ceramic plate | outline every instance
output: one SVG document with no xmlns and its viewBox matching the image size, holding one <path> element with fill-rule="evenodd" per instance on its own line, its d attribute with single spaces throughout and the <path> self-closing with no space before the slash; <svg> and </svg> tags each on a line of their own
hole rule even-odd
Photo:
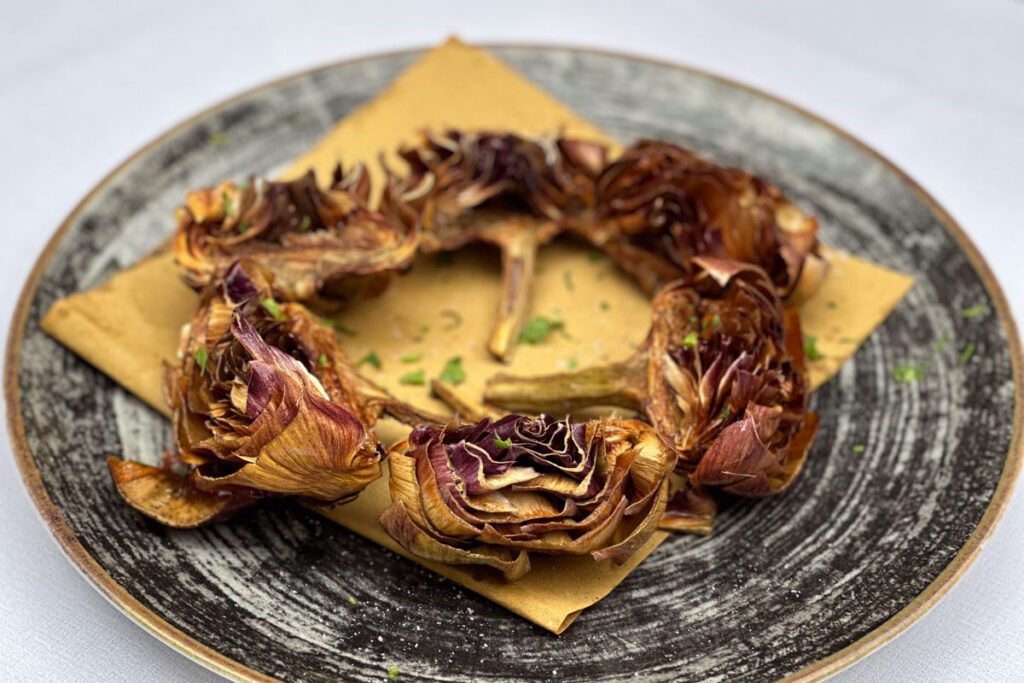
<svg viewBox="0 0 1024 683">
<path fill-rule="evenodd" d="M 1004 298 L 980 257 L 950 217 L 902 172 L 853 138 L 806 112 L 749 88 L 692 70 L 628 57 L 570 49 L 504 46 L 494 53 L 621 141 L 647 135 L 680 143 L 721 161 L 746 167 L 772 179 L 821 219 L 823 241 L 918 278 L 912 291 L 839 374 L 813 396 L 823 421 L 805 470 L 793 489 L 778 498 L 727 506 L 711 538 L 674 537 L 656 550 L 612 595 L 587 611 L 559 638 L 481 598 L 296 506 L 277 504 L 231 523 L 193 532 L 173 532 L 153 526 L 118 500 L 103 459 L 113 452 L 152 457 L 171 443 L 167 422 L 39 330 L 39 319 L 55 299 L 93 286 L 142 257 L 169 235 L 171 211 L 188 188 L 277 169 L 312 145 L 332 124 L 374 96 L 419 54 L 406 52 L 350 61 L 290 77 L 243 94 L 182 124 L 144 149 L 100 183 L 61 226 L 27 282 L 12 328 L 5 371 L 12 439 L 28 488 L 71 560 L 128 615 L 182 652 L 227 675 L 242 678 L 381 680 L 396 665 L 403 681 L 473 679 L 642 680 L 815 678 L 836 671 L 886 641 L 923 613 L 964 572 L 1007 501 L 1020 458 L 1020 348 Z M 932 359 L 922 381 L 893 382 L 895 365 Z M 990 313 L 965 319 L 961 309 L 982 304 Z M 967 341 L 974 343 L 973 359 L 961 365 L 959 354 Z M 232 143 L 214 148 L 208 142 L 213 134 L 226 133 Z M 933 354 L 932 343 L 948 334 L 949 348 Z"/>
</svg>

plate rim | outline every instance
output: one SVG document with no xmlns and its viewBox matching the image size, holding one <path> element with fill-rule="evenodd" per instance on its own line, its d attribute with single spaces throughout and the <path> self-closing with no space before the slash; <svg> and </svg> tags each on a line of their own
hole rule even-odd
<svg viewBox="0 0 1024 683">
<path fill-rule="evenodd" d="M 9 328 L 4 357 L 4 397 L 6 401 L 8 429 L 14 459 L 34 507 L 71 563 L 109 602 L 138 625 L 174 649 L 207 668 L 230 679 L 249 681 L 274 681 L 278 679 L 255 670 L 198 641 L 145 606 L 114 579 L 83 546 L 56 505 L 50 499 L 26 439 L 18 378 L 21 370 L 21 349 L 30 308 L 43 274 L 59 244 L 89 202 L 117 178 L 127 167 L 199 120 L 255 94 L 298 79 L 359 62 L 418 54 L 434 45 L 369 53 L 298 70 L 247 88 L 185 118 L 133 152 L 95 184 L 62 221 L 39 254 L 21 290 Z M 975 560 L 1008 506 L 1024 459 L 1022 368 L 1024 364 L 1024 349 L 1010 307 L 1001 286 L 977 247 L 953 216 L 911 176 L 879 151 L 825 118 L 789 100 L 709 70 L 625 51 L 555 43 L 508 41 L 472 44 L 485 49 L 498 48 L 558 50 L 631 60 L 706 78 L 770 101 L 810 119 L 875 158 L 915 192 L 919 200 L 927 206 L 966 255 L 993 302 L 1006 336 L 1014 385 L 1013 431 L 1000 478 L 980 521 L 946 567 L 911 602 L 853 643 L 786 676 L 783 681 L 816 681 L 832 676 L 888 643 L 929 611 L 955 584 Z"/>
</svg>

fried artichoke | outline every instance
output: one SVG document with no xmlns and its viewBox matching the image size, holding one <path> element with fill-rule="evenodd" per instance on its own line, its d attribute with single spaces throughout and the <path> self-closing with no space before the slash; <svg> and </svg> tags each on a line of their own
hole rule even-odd
<svg viewBox="0 0 1024 683">
<path fill-rule="evenodd" d="M 359 376 L 338 346 L 334 332 L 300 304 L 274 301 L 272 276 L 253 262 L 239 262 L 205 291 L 196 318 L 182 331 L 181 365 L 168 368 L 164 391 L 173 410 L 173 430 L 179 453 L 161 468 L 111 458 L 109 465 L 120 493 L 132 506 L 168 526 L 191 527 L 220 519 L 268 495 L 294 495 L 322 502 L 345 502 L 379 476 L 383 450 L 370 430 L 381 411 L 414 421 L 440 419 L 409 408 Z"/>
<path fill-rule="evenodd" d="M 675 457 L 648 426 L 635 420 L 557 421 L 545 415 L 535 418 L 511 414 L 493 423 L 490 419 L 457 428 L 419 427 L 389 453 L 391 505 L 381 516 L 381 525 L 402 547 L 420 558 L 450 564 L 490 566 L 512 582 L 530 570 L 529 553 L 589 555 L 623 564 L 655 531 L 668 499 L 668 479 Z"/>
<path fill-rule="evenodd" d="M 496 376 L 488 382 L 484 397 L 488 403 L 517 411 L 571 410 L 594 405 L 615 405 L 643 412 L 665 442 L 679 455 L 677 470 L 690 479 L 685 495 L 696 518 L 708 511 L 702 487 L 710 487 L 738 495 L 755 497 L 776 494 L 789 486 L 799 472 L 818 424 L 817 414 L 807 412 L 805 368 L 799 322 L 796 313 L 783 308 L 773 283 L 760 268 L 735 262 L 696 257 L 693 262 L 696 271 L 689 281 L 680 281 L 663 288 L 653 300 L 653 323 L 645 344 L 630 358 L 617 364 L 534 378 Z"/>
<path fill-rule="evenodd" d="M 274 273 L 274 296 L 281 301 L 301 301 L 324 309 L 335 308 L 348 300 L 379 294 L 386 286 L 390 275 L 410 265 L 418 247 L 418 226 L 415 221 L 404 223 L 369 210 L 370 180 L 365 168 L 359 164 L 346 175 L 338 165 L 329 188 L 320 189 L 312 171 L 294 181 L 280 182 L 259 180 L 240 187 L 229 181 L 188 194 L 185 206 L 176 210 L 177 230 L 174 242 L 174 255 L 188 285 L 201 290 L 231 263 L 243 258 L 257 263 Z"/>
<path fill-rule="evenodd" d="M 389 171 L 389 187 L 380 209 L 400 222 L 420 221 L 423 229 L 421 249 L 427 253 L 454 250 L 474 241 L 496 245 L 502 252 L 503 282 L 496 323 L 489 342 L 489 351 L 500 360 L 508 357 L 527 313 L 537 250 L 563 231 L 567 218 L 593 206 L 593 181 L 605 166 L 606 150 L 601 144 L 572 139 L 533 140 L 510 134 L 458 132 L 453 130 L 440 134 L 423 134 L 417 144 L 399 151 L 409 170 L 404 176 Z"/>
<path fill-rule="evenodd" d="M 782 298 L 795 301 L 812 294 L 824 274 L 825 263 L 815 255 L 818 223 L 785 198 L 776 186 L 745 171 L 723 167 L 675 145 L 659 141 L 641 140 L 627 149 L 616 161 L 607 166 L 596 182 L 594 212 L 590 221 L 575 224 L 574 231 L 608 254 L 650 294 L 674 280 L 691 276 L 695 270 L 692 258 L 704 256 L 737 261 L 759 266 L 766 272 Z"/>
</svg>

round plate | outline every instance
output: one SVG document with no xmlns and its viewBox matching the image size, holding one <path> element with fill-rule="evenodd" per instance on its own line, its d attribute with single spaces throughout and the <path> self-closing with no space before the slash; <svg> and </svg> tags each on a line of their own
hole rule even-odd
<svg viewBox="0 0 1024 683">
<path fill-rule="evenodd" d="M 494 53 L 621 141 L 647 136 L 673 141 L 769 177 L 821 219 L 823 241 L 918 278 L 910 294 L 836 377 L 814 395 L 823 421 L 804 473 L 790 492 L 772 499 L 731 504 L 722 514 L 711 538 L 673 537 L 559 638 L 427 571 L 295 506 L 280 504 L 199 532 L 172 532 L 149 523 L 118 500 L 103 460 L 110 453 L 152 457 L 171 443 L 167 422 L 40 331 L 39 319 L 57 298 L 96 285 L 118 269 L 131 265 L 168 236 L 171 213 L 186 189 L 278 168 L 314 143 L 332 124 L 375 95 L 420 53 L 406 52 L 350 61 L 294 76 L 245 93 L 182 124 L 144 149 L 104 180 L 68 217 L 41 257 L 21 297 L 8 346 L 5 384 L 12 438 L 27 487 L 67 553 L 94 583 L 130 616 L 175 647 L 224 674 L 240 678 L 379 680 L 395 665 L 403 680 L 444 679 L 674 680 L 717 677 L 738 680 L 825 676 L 858 659 L 918 618 L 963 573 L 1005 505 L 1020 462 L 1020 348 L 1005 300 L 976 250 L 947 214 L 902 172 L 848 135 L 804 111 L 746 87 L 696 71 L 634 58 L 572 49 L 503 46 Z M 929 363 L 923 380 L 894 383 L 891 369 L 903 362 Z M 961 309 L 982 303 L 991 313 L 966 319 Z M 958 358 L 967 341 L 977 349 L 967 365 Z M 213 148 L 210 136 L 223 131 L 231 143 Z M 949 338 L 948 349 L 932 351 L 939 338 Z"/>
</svg>

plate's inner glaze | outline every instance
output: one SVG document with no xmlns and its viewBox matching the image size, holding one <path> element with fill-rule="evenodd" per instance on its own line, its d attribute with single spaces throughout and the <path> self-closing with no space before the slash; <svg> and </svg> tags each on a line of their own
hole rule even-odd
<svg viewBox="0 0 1024 683">
<path fill-rule="evenodd" d="M 276 504 L 230 523 L 195 532 L 172 532 L 149 523 L 118 501 L 103 460 L 110 453 L 151 460 L 172 443 L 167 423 L 40 331 L 37 322 L 56 298 L 94 286 L 154 248 L 170 232 L 169 216 L 186 188 L 277 169 L 307 148 L 337 120 L 373 96 L 416 56 L 412 53 L 342 64 L 262 89 L 194 122 L 127 166 L 82 209 L 45 270 L 26 325 L 19 380 L 26 436 L 48 494 L 86 549 L 120 585 L 172 626 L 259 673 L 295 680 L 379 680 L 395 665 L 403 680 L 456 678 L 589 680 L 719 678 L 761 680 L 794 672 L 851 644 L 908 604 L 945 568 L 978 524 L 998 483 L 1011 439 L 1014 398 L 1010 353 L 998 317 L 963 318 L 961 309 L 990 302 L 979 275 L 928 204 L 882 161 L 819 122 L 744 89 L 680 69 L 611 56 L 557 49 L 500 48 L 496 54 L 620 140 L 649 136 L 674 141 L 769 177 L 820 218 L 823 241 L 919 278 L 911 293 L 838 376 L 814 395 L 823 421 L 804 473 L 792 489 L 778 498 L 727 505 L 711 538 L 675 537 L 659 548 L 610 597 L 585 612 L 569 631 L 557 638 L 463 589 L 295 506 Z M 910 362 L 928 366 L 923 381 L 894 383 L 892 368 Z M 208 139 L 215 132 L 229 133 L 231 145 L 213 148 Z M 968 365 L 959 362 L 968 341 L 976 347 Z"/>
</svg>

